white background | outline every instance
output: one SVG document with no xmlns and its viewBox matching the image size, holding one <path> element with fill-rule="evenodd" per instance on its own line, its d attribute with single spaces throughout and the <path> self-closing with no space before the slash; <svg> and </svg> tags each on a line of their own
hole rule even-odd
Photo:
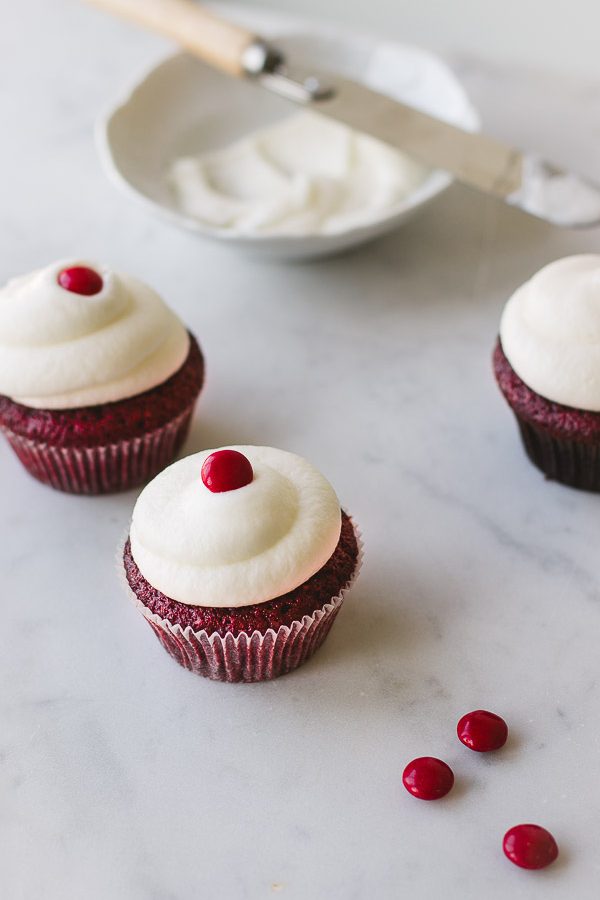
<svg viewBox="0 0 600 900">
<path fill-rule="evenodd" d="M 592 0 L 461 0 L 326 0 L 267 0 L 261 5 L 277 10 L 320 16 L 440 50 L 481 56 L 491 60 L 522 64 L 549 66 L 565 72 L 600 76 L 600 55 L 598 51 L 598 36 L 600 29 L 600 5 Z"/>
</svg>

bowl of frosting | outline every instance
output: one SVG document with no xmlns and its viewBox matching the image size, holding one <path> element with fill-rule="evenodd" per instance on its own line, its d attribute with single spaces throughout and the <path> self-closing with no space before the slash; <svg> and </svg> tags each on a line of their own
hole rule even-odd
<svg viewBox="0 0 600 900">
<path fill-rule="evenodd" d="M 400 226 L 447 188 L 453 179 L 445 172 L 429 169 L 398 150 L 309 110 L 300 110 L 251 83 L 226 77 L 185 53 L 175 53 L 149 70 L 98 123 L 97 136 L 101 156 L 110 177 L 147 209 L 196 234 L 274 258 L 297 259 L 325 256 L 365 242 Z M 419 48 L 337 29 L 296 23 L 265 15 L 245 14 L 243 21 L 276 43 L 288 57 L 310 67 L 330 69 L 466 129 L 477 130 L 480 122 L 461 85 L 441 60 Z"/>
</svg>

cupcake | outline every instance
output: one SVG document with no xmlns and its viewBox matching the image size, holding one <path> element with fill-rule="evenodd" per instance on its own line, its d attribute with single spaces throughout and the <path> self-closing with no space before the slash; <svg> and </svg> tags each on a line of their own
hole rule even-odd
<svg viewBox="0 0 600 900">
<path fill-rule="evenodd" d="M 500 388 L 516 418 L 527 455 L 547 477 L 571 486 L 592 491 L 600 491 L 600 255 L 580 255 L 559 260 L 543 268 L 511 296 L 504 310 L 493 358 L 495 374 Z"/>
<path fill-rule="evenodd" d="M 0 428 L 30 475 L 60 490 L 82 494 L 97 494 L 125 490 L 148 480 L 173 460 L 187 435 L 195 402 L 203 384 L 204 362 L 197 341 L 151 288 L 132 277 L 101 266 L 74 261 L 60 262 L 11 281 L 0 292 Z"/>
<path fill-rule="evenodd" d="M 126 581 L 137 606 L 167 651 L 184 667 L 214 680 L 251 682 L 272 679 L 301 665 L 323 642 L 359 569 L 359 540 L 351 518 L 341 509 L 333 488 L 317 470 L 300 456 L 268 447 L 244 446 L 201 452 L 174 463 L 145 487 L 136 503 L 122 558 Z"/>
</svg>

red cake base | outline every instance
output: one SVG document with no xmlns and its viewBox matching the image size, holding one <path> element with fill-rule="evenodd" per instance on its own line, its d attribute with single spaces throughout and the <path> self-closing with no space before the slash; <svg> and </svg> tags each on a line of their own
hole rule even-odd
<svg viewBox="0 0 600 900">
<path fill-rule="evenodd" d="M 351 519 L 343 512 L 340 540 L 332 556 L 322 569 L 296 589 L 267 603 L 241 607 L 222 608 L 212 607 L 191 607 L 173 600 L 151 586 L 140 572 L 132 556 L 129 541 L 125 545 L 123 560 L 127 582 L 140 609 L 164 647 L 183 667 L 214 680 L 237 682 L 253 682 L 271 679 L 295 669 L 310 657 L 324 641 L 342 604 L 344 595 L 358 573 L 360 552 L 358 540 Z"/>
<path fill-rule="evenodd" d="M 573 487 L 596 492 L 600 491 L 600 413 L 576 409 L 547 400 L 529 388 L 513 370 L 498 339 L 493 356 L 494 371 L 500 389 L 516 417 L 524 447 L 529 458 L 547 477 Z"/>
<path fill-rule="evenodd" d="M 189 354 L 181 368 L 165 382 L 150 390 L 122 401 L 69 410 L 46 410 L 26 407 L 0 395 L 0 427 L 28 472 L 39 480 L 57 489 L 77 494 L 101 494 L 130 489 L 148 480 L 172 462 L 187 435 L 195 403 L 204 380 L 204 361 L 196 340 L 191 335 Z"/>
</svg>

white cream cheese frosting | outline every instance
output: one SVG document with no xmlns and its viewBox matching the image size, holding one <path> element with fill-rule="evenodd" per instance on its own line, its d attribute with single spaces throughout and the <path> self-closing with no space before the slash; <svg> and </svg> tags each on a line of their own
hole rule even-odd
<svg viewBox="0 0 600 900">
<path fill-rule="evenodd" d="M 26 406 L 49 409 L 76 408 L 126 399 L 161 384 L 181 367 L 189 351 L 189 336 L 183 324 L 152 289 L 135 278 L 89 262 L 61 261 L 27 275 L 10 280 L 0 291 L 0 393 Z M 76 266 L 89 266 L 101 275 L 104 284 L 98 293 L 86 296 L 65 289 L 57 282 L 60 271 Z"/>
<path fill-rule="evenodd" d="M 500 334 L 503 351 L 515 372 L 528 387 L 548 400 L 579 409 L 600 412 L 600 255 L 588 254 L 563 258 L 544 267 L 513 294 L 506 305 L 501 319 Z"/>
<path fill-rule="evenodd" d="M 168 178 L 179 208 L 188 215 L 210 226 L 245 235 L 254 233 L 300 235 L 336 233 L 383 218 L 425 179 L 429 170 L 387 145 L 316 113 L 304 111 L 257 132 L 228 147 L 203 156 L 180 158 L 171 166 Z"/>
<path fill-rule="evenodd" d="M 300 456 L 268 447 L 240 446 L 229 448 L 241 452 L 250 460 L 254 473 L 253 482 L 235 490 L 213 493 L 202 483 L 201 471 L 204 460 L 215 451 L 209 450 L 181 459 L 159 474 L 142 492 L 135 506 L 130 531 L 132 556 L 145 579 L 168 597 L 191 606 L 236 607 L 266 602 L 297 587 L 317 572 L 330 558 L 338 543 L 341 530 L 341 512 L 339 502 L 331 485 L 313 466 Z"/>
</svg>

